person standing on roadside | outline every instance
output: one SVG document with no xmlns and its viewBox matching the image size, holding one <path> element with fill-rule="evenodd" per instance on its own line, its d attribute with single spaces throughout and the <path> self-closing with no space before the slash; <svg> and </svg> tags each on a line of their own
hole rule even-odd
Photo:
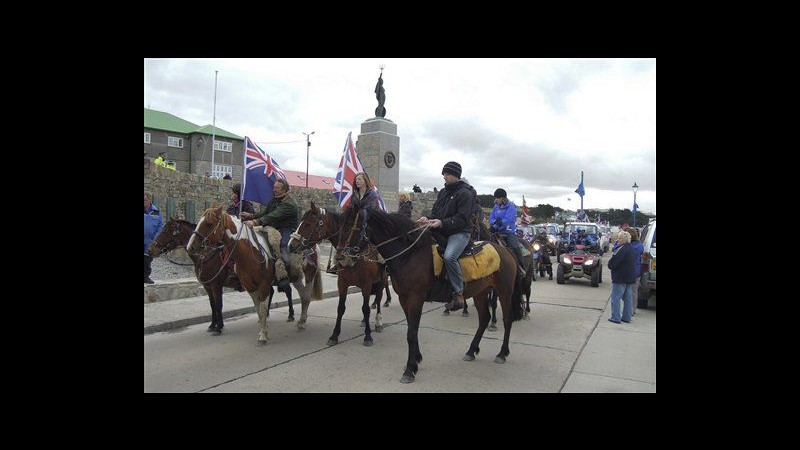
<svg viewBox="0 0 800 450">
<path fill-rule="evenodd" d="M 631 240 L 631 235 L 625 231 L 621 231 L 618 235 L 619 247 L 613 251 L 613 255 L 608 262 L 608 267 L 611 271 L 612 280 L 611 305 L 611 316 L 608 320 L 614 323 L 624 322 L 630 323 L 632 314 L 632 298 L 633 286 L 635 279 L 635 251 L 630 244 Z M 624 302 L 621 314 L 619 304 L 620 299 Z"/>
</svg>

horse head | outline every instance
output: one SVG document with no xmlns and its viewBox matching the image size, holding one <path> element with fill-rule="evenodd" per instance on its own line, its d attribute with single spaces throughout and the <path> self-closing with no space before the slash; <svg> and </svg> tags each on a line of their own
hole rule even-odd
<svg viewBox="0 0 800 450">
<path fill-rule="evenodd" d="M 148 250 L 149 254 L 153 257 L 158 257 L 161 253 L 166 253 L 179 247 L 187 244 L 189 240 L 191 231 L 195 228 L 195 224 L 182 220 L 171 218 L 163 228 L 161 232 L 152 242 Z"/>
<path fill-rule="evenodd" d="M 291 252 L 296 252 L 298 245 L 304 248 L 310 248 L 330 237 L 330 231 L 328 230 L 330 222 L 330 217 L 324 208 L 318 208 L 312 200 L 310 205 L 310 209 L 304 214 L 296 231 L 292 236 L 287 245 Z"/>
<path fill-rule="evenodd" d="M 208 209 L 203 213 L 203 217 L 196 226 L 192 236 L 187 245 L 187 250 L 191 253 L 197 254 L 206 249 L 222 246 L 226 231 L 236 234 L 237 230 L 235 224 L 230 220 L 230 216 L 223 212 L 223 206 L 212 205 L 212 207 Z"/>
</svg>

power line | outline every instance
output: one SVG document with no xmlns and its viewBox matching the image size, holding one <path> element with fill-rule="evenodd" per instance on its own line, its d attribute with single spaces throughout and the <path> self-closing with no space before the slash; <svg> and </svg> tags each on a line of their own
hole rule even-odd
<svg viewBox="0 0 800 450">
<path fill-rule="evenodd" d="M 253 141 L 257 144 L 276 144 L 291 143 L 306 142 L 305 138 L 301 140 L 287 141 L 279 142 L 275 142 L 257 141 Z"/>
</svg>

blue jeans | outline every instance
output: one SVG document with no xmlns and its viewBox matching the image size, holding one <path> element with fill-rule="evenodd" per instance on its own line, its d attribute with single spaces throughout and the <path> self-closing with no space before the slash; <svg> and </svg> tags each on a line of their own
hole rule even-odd
<svg viewBox="0 0 800 450">
<path fill-rule="evenodd" d="M 458 293 L 462 293 L 464 289 L 463 278 L 461 267 L 458 261 L 458 257 L 463 251 L 470 241 L 470 232 L 465 232 L 452 235 L 448 237 L 446 247 L 444 253 L 444 262 L 448 272 L 450 282 L 454 292 Z"/>
<path fill-rule="evenodd" d="M 632 295 L 633 289 L 633 283 L 629 284 L 625 283 L 612 283 L 611 302 L 611 321 L 619 322 L 622 317 L 622 319 L 630 322 L 633 310 L 633 299 Z M 619 301 L 623 301 L 622 314 L 620 318 L 620 310 Z"/>
</svg>

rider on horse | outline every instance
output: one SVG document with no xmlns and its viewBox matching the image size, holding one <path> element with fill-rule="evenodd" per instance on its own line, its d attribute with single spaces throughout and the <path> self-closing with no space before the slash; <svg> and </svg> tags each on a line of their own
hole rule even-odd
<svg viewBox="0 0 800 450">
<path fill-rule="evenodd" d="M 281 236 L 280 248 L 281 258 L 286 267 L 287 277 L 278 280 L 278 284 L 279 290 L 285 292 L 289 285 L 288 275 L 290 264 L 289 251 L 287 246 L 292 234 L 298 226 L 298 207 L 296 201 L 289 196 L 289 185 L 287 181 L 283 179 L 276 179 L 274 186 L 272 199 L 261 213 L 254 215 L 242 212 L 242 219 L 253 217 L 245 223 L 251 226 L 257 225 L 274 227 L 280 232 Z M 276 274 L 282 272 L 276 270 Z"/>
<path fill-rule="evenodd" d="M 494 232 L 498 233 L 505 236 L 507 246 L 515 256 L 521 268 L 524 278 L 524 263 L 520 247 L 519 239 L 516 233 L 516 219 L 517 217 L 515 204 L 507 199 L 507 193 L 503 188 L 498 188 L 494 193 L 495 201 L 495 205 L 490 215 L 489 221 Z"/>
<path fill-rule="evenodd" d="M 449 310 L 455 310 L 462 309 L 465 303 L 463 295 L 464 287 L 463 277 L 458 258 L 469 243 L 472 229 L 471 224 L 471 217 L 473 206 L 475 202 L 475 192 L 473 188 L 461 179 L 462 168 L 459 163 L 452 161 L 446 164 L 441 171 L 446 185 L 438 194 L 436 201 L 431 209 L 430 218 L 423 216 L 418 219 L 418 223 L 429 224 L 431 229 L 437 229 L 431 233 L 437 234 L 447 242 L 443 256 L 453 292 L 452 300 L 445 306 Z"/>
</svg>

